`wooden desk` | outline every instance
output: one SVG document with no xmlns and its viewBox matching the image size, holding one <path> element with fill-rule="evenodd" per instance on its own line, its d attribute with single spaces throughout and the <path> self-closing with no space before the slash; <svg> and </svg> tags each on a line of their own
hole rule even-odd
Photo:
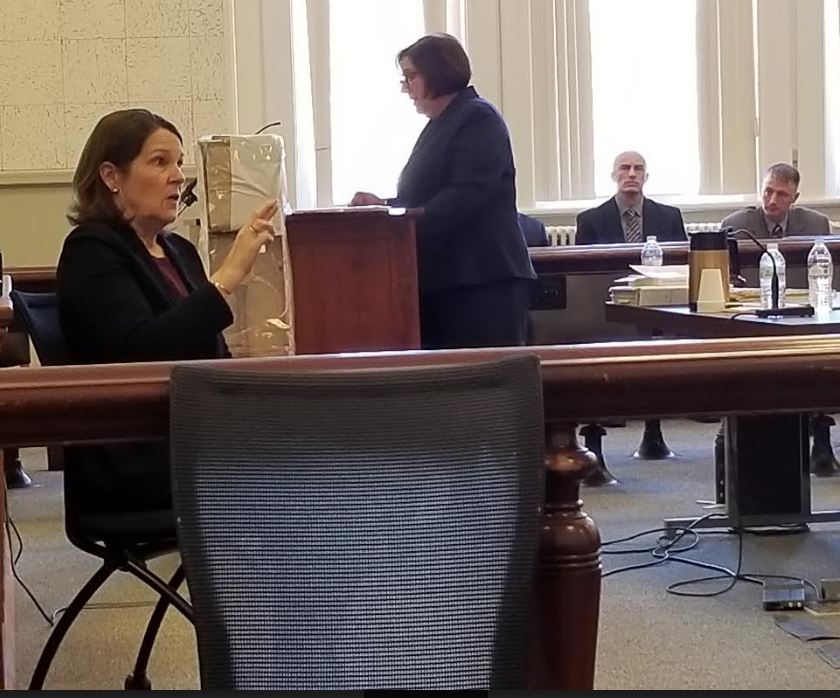
<svg viewBox="0 0 840 698">
<path fill-rule="evenodd" d="M 725 449 L 724 471 L 726 518 L 704 520 L 695 527 L 704 528 L 796 524 L 840 521 L 840 510 L 811 511 L 809 440 L 809 412 L 791 414 L 739 415 L 724 418 Z M 683 306 L 645 307 L 608 303 L 605 307 L 606 318 L 633 325 L 644 332 L 707 338 L 722 338 L 776 336 L 796 336 L 799 341 L 813 335 L 835 335 L 840 333 L 840 310 L 835 310 L 827 317 L 758 318 L 754 316 L 734 313 L 696 313 Z M 689 526 L 697 517 L 666 519 L 667 527 Z M 840 339 L 836 346 L 840 352 Z"/>
<path fill-rule="evenodd" d="M 708 313 L 692 312 L 685 306 L 640 307 L 631 305 L 606 302 L 605 307 L 605 317 L 611 321 L 630 324 L 649 334 L 660 330 L 672 336 L 711 338 L 768 336 L 789 336 L 815 334 L 840 334 L 840 309 L 833 309 L 831 314 L 822 318 L 812 317 L 760 318 L 738 312 L 718 313 Z"/>
<path fill-rule="evenodd" d="M 639 263 L 641 244 L 611 244 L 603 245 L 531 248 L 531 259 L 543 289 L 535 308 L 531 313 L 532 344 L 541 345 L 603 341 L 618 341 L 639 338 L 636 326 L 606 317 L 604 303 L 609 297 L 608 290 L 617 279 L 630 273 L 628 264 Z M 789 287 L 806 287 L 807 255 L 815 239 L 808 237 L 781 238 L 779 245 L 787 263 L 787 282 Z M 750 286 L 758 286 L 758 266 L 761 252 L 752 241 L 741 240 L 738 244 L 741 272 Z M 687 264 L 688 242 L 676 243 L 662 243 L 665 264 Z M 836 259 L 840 252 L 840 236 L 830 236 L 825 240 Z"/>
<path fill-rule="evenodd" d="M 531 311 L 532 344 L 541 345 L 622 340 L 638 338 L 638 331 L 632 325 L 606 318 L 603 303 L 608 297 L 608 290 L 616 279 L 628 273 L 628 264 L 639 262 L 641 244 L 611 244 L 601 245 L 530 248 L 529 253 L 542 287 L 535 310 Z M 778 243 L 787 263 L 787 282 L 790 287 L 805 285 L 807 255 L 815 239 L 806 237 L 782 238 Z M 25 291 L 40 292 L 54 290 L 55 269 L 51 267 L 12 267 L 8 269 L 14 280 L 15 288 Z M 756 286 L 760 251 L 751 241 L 740 240 L 739 257 L 742 272 L 750 285 Z M 665 264 L 687 264 L 688 242 L 662 243 Z M 840 255 L 840 236 L 829 236 L 825 241 L 833 255 Z"/>
</svg>

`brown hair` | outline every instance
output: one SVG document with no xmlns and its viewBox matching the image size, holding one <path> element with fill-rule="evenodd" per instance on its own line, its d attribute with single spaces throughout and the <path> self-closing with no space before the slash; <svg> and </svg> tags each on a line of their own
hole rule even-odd
<svg viewBox="0 0 840 698">
<path fill-rule="evenodd" d="M 122 215 L 114 202 L 112 194 L 99 174 L 102 163 L 111 162 L 119 171 L 124 171 L 139 154 L 149 136 L 161 128 L 171 131 L 183 144 L 183 138 L 175 126 L 164 118 L 145 109 L 128 109 L 113 112 L 101 118 L 92 131 L 82 151 L 73 179 L 74 201 L 71 206 L 67 217 L 72 224 L 77 225 L 90 221 L 104 221 L 121 219 Z"/>
<path fill-rule="evenodd" d="M 467 87 L 472 75 L 469 58 L 458 40 L 449 34 L 437 33 L 424 36 L 398 53 L 397 64 L 404 58 L 409 58 L 423 76 L 428 87 L 434 97 L 456 93 Z"/>
<path fill-rule="evenodd" d="M 777 163 L 772 165 L 766 170 L 765 177 L 767 178 L 774 179 L 787 184 L 792 184 L 798 189 L 800 182 L 800 174 L 798 170 L 790 164 L 784 163 Z"/>
</svg>

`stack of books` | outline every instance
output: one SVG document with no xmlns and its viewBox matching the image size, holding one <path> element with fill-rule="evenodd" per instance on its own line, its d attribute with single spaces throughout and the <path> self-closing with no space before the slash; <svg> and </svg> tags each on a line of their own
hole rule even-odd
<svg viewBox="0 0 840 698">
<path fill-rule="evenodd" d="M 615 303 L 642 306 L 686 305 L 688 301 L 688 265 L 673 265 L 657 266 L 629 265 L 634 274 L 616 280 L 616 284 L 609 289 L 611 301 Z"/>
</svg>

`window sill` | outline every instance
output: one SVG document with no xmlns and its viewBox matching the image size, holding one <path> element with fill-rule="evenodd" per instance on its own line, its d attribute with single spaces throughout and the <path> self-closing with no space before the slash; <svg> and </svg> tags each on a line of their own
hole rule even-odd
<svg viewBox="0 0 840 698">
<path fill-rule="evenodd" d="M 733 210 L 744 206 L 755 205 L 759 202 L 756 194 L 744 194 L 740 195 L 675 196 L 654 196 L 649 197 L 658 202 L 678 207 L 684 212 L 718 211 L 722 208 L 731 206 Z M 537 216 L 556 214 L 561 215 L 573 215 L 597 206 L 607 201 L 608 197 L 595 199 L 542 202 L 536 202 L 535 207 L 523 212 Z M 796 204 L 808 207 L 818 208 L 840 206 L 840 198 L 836 197 L 802 199 Z"/>
</svg>

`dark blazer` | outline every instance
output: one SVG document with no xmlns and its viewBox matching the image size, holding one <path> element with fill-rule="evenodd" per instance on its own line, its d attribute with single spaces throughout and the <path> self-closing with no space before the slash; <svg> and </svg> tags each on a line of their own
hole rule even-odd
<svg viewBox="0 0 840 698">
<path fill-rule="evenodd" d="M 174 233 L 163 233 L 158 239 L 190 294 L 181 300 L 174 294 L 135 232 L 126 223 L 88 223 L 75 228 L 65 240 L 56 271 L 60 319 L 71 357 L 78 363 L 99 363 L 216 358 L 230 355 L 220 333 L 233 319 L 229 306 L 206 277 L 198 253 L 190 242 Z M 85 502 L 84 509 L 98 511 L 161 509 L 171 506 L 168 445 L 162 441 L 98 446 L 68 447 L 65 451 L 66 468 L 65 487 L 73 491 L 73 502 Z"/>
<path fill-rule="evenodd" d="M 794 206 L 790 208 L 785 236 L 794 236 L 798 235 L 811 236 L 830 235 L 830 221 L 824 214 L 806 207 Z M 721 223 L 721 228 L 746 229 L 752 233 L 758 238 L 768 238 L 772 237 L 767 225 L 761 206 L 750 206 L 739 210 L 727 216 Z"/>
<path fill-rule="evenodd" d="M 459 93 L 438 118 L 430 120 L 421 133 L 399 178 L 397 197 L 390 201 L 391 205 L 425 209 L 417 224 L 418 244 L 418 262 L 421 294 L 427 294 L 450 288 L 483 284 L 503 280 L 536 278 L 519 224 L 516 206 L 515 170 L 508 130 L 501 116 L 493 105 L 478 96 L 474 88 L 468 87 Z"/>
<path fill-rule="evenodd" d="M 575 244 L 597 244 L 624 243 L 625 239 L 618 206 L 614 197 L 597 207 L 583 212 L 577 215 Z M 658 242 L 673 241 L 685 241 L 687 238 L 681 212 L 678 208 L 658 203 L 644 197 L 642 213 L 643 236 L 655 235 Z"/>
<path fill-rule="evenodd" d="M 521 213 L 518 214 L 520 227 L 528 247 L 549 246 L 549 241 L 545 224 L 537 218 Z"/>
</svg>

